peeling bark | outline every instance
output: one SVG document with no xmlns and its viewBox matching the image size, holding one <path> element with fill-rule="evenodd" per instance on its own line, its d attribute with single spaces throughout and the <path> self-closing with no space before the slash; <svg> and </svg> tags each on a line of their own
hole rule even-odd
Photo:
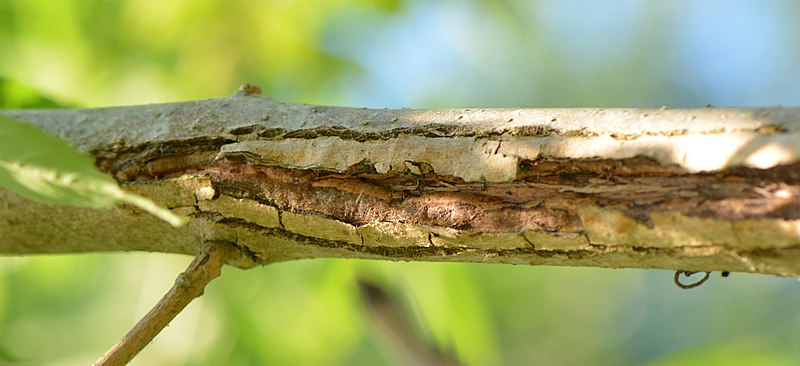
<svg viewBox="0 0 800 366">
<path fill-rule="evenodd" d="M 0 111 L 5 115 L 33 123 L 95 156 L 97 167 L 115 177 L 126 189 L 142 194 L 192 220 L 188 226 L 177 229 L 126 206 L 105 210 L 53 207 L 30 202 L 0 190 L 0 252 L 9 254 L 133 250 L 196 254 L 206 240 L 234 242 L 245 253 L 237 265 L 243 267 L 293 259 L 328 257 L 471 262 L 746 272 L 800 276 L 800 108 L 655 110 L 621 109 L 525 109 L 377 110 L 278 103 L 260 96 L 239 94 L 228 98 L 182 103 L 84 110 L 44 110 Z"/>
</svg>

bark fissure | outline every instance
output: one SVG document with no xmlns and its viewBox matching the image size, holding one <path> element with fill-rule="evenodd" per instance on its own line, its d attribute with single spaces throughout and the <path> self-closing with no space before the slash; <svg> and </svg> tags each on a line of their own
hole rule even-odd
<svg viewBox="0 0 800 366">
<path fill-rule="evenodd" d="M 602 165 L 599 161 L 561 160 L 559 165 L 549 165 L 552 170 L 528 173 L 521 180 L 507 183 L 467 183 L 449 176 L 400 174 L 360 174 L 346 175 L 335 172 L 299 170 L 224 160 L 202 171 L 209 173 L 221 192 L 235 197 L 246 198 L 254 197 L 264 203 L 283 209 L 292 208 L 298 212 L 314 213 L 353 224 L 362 224 L 374 221 L 390 221 L 417 224 L 425 223 L 461 230 L 484 232 L 535 229 L 553 230 L 577 225 L 577 207 L 589 205 L 618 209 L 652 228 L 652 220 L 647 217 L 650 212 L 680 212 L 688 216 L 711 217 L 727 220 L 762 218 L 799 219 L 800 213 L 797 198 L 800 185 L 793 173 L 800 170 L 800 165 L 782 166 L 767 174 L 758 175 L 750 169 L 712 174 L 678 174 L 667 172 L 654 173 L 650 168 L 644 174 L 627 169 L 624 161 L 616 161 L 623 169 L 604 168 L 601 173 L 577 171 L 576 166 L 584 163 Z M 344 211 L 348 204 L 357 205 L 363 203 L 366 210 Z"/>
<path fill-rule="evenodd" d="M 95 165 L 102 171 L 111 173 L 118 181 L 127 182 L 138 180 L 148 180 L 174 176 L 186 173 L 195 167 L 203 167 L 213 162 L 221 146 L 235 141 L 228 139 L 199 137 L 190 139 L 163 141 L 132 146 L 126 146 L 124 140 L 119 140 L 108 146 L 101 146 L 89 152 L 96 157 Z"/>
<path fill-rule="evenodd" d="M 340 250 L 352 253 L 346 257 L 368 256 L 372 255 L 389 260 L 409 260 L 449 256 L 456 256 L 468 253 L 485 256 L 515 258 L 526 255 L 543 259 L 558 258 L 568 258 L 572 260 L 577 260 L 617 253 L 629 253 L 645 256 L 660 255 L 658 256 L 672 257 L 684 254 L 688 256 L 693 252 L 715 250 L 721 250 L 736 256 L 746 257 L 750 256 L 759 257 L 781 257 L 783 251 L 800 251 L 800 245 L 778 249 L 756 249 L 746 252 L 737 252 L 732 248 L 715 245 L 693 246 L 680 246 L 668 248 L 643 247 L 635 246 L 613 246 L 598 244 L 592 244 L 585 249 L 567 250 L 552 249 L 544 250 L 537 249 L 533 246 L 510 249 L 482 249 L 466 247 L 440 247 L 436 245 L 413 247 L 369 246 L 310 236 L 300 234 L 280 228 L 263 227 L 245 220 L 232 218 L 225 218 L 216 223 L 234 229 L 245 229 L 267 237 L 284 239 L 307 246 Z M 258 263 L 268 263 L 274 261 L 259 253 L 259 248 L 246 248 L 246 253 Z M 302 254 L 292 259 L 306 259 Z"/>
<path fill-rule="evenodd" d="M 246 230 L 266 238 L 265 242 L 282 241 L 294 243 L 300 250 L 295 250 L 293 255 L 279 260 L 317 258 L 321 255 L 349 258 L 365 258 L 390 260 L 461 261 L 538 265 L 590 265 L 615 268 L 634 265 L 639 268 L 666 268 L 658 262 L 671 258 L 686 258 L 680 264 L 689 270 L 726 271 L 730 270 L 754 272 L 773 271 L 777 268 L 788 268 L 793 264 L 785 258 L 800 254 L 800 246 L 742 251 L 722 245 L 680 246 L 665 248 L 592 244 L 582 249 L 536 249 L 533 245 L 511 249 L 485 249 L 470 247 L 444 247 L 432 245 L 395 247 L 389 246 L 371 246 L 302 235 L 280 228 L 267 228 L 239 219 L 224 219 L 218 223 L 234 230 Z M 257 264 L 266 264 L 276 260 L 269 256 L 276 254 L 276 248 L 266 245 L 258 245 L 247 248 Z"/>
</svg>

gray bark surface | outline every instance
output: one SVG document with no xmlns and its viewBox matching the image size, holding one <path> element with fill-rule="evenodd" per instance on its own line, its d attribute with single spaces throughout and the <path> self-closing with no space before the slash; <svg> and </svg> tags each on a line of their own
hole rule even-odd
<svg viewBox="0 0 800 366">
<path fill-rule="evenodd" d="M 192 102 L 97 109 L 0 111 L 4 115 L 36 124 L 95 157 L 98 168 L 114 177 L 124 188 L 149 197 L 192 221 L 178 229 L 124 205 L 106 210 L 42 205 L 0 190 L 0 253 L 19 254 L 136 250 L 196 254 L 207 240 L 234 242 L 245 254 L 236 265 L 243 267 L 293 259 L 329 257 L 439 261 L 460 261 L 520 264 L 749 272 L 798 277 L 800 268 L 800 108 L 727 109 L 514 109 L 380 110 L 280 103 L 261 96 L 242 93 L 230 97 Z"/>
</svg>

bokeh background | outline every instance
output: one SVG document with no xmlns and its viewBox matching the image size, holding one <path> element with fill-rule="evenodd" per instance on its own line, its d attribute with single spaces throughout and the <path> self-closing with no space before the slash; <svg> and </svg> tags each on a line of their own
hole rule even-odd
<svg viewBox="0 0 800 366">
<path fill-rule="evenodd" d="M 225 96 L 247 81 L 261 86 L 266 94 L 281 101 L 370 107 L 604 107 L 798 106 L 800 98 L 800 3 L 792 1 L 635 1 L 425 0 L 223 1 L 0 0 L 0 100 L 5 108 L 60 104 L 87 107 L 178 101 Z M 800 362 L 800 284 L 794 279 L 738 274 L 722 279 L 717 273 L 703 286 L 687 292 L 672 285 L 672 272 L 463 264 L 392 263 L 348 260 L 316 260 L 285 263 L 245 271 L 226 269 L 221 277 L 134 361 L 134 365 L 368 365 L 401 363 L 393 344 L 381 335 L 358 296 L 355 278 L 365 277 L 387 288 L 407 306 L 424 338 L 452 352 L 469 365 L 796 365 Z M 0 258 L 0 365 L 84 365 L 92 362 L 160 298 L 192 258 L 162 254 L 126 253 Z"/>
</svg>

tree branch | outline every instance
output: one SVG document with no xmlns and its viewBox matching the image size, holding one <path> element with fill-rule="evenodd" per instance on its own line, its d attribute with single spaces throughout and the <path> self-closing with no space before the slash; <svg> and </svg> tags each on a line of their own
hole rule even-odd
<svg viewBox="0 0 800 366">
<path fill-rule="evenodd" d="M 242 267 L 302 258 L 337 257 L 400 260 L 453 261 L 766 273 L 787 276 L 800 276 L 800 108 L 651 110 L 639 109 L 518 109 L 378 110 L 279 103 L 247 92 L 226 98 L 169 104 L 82 110 L 29 110 L 0 112 L 5 115 L 30 122 L 65 139 L 96 158 L 96 166 L 115 177 L 125 189 L 140 193 L 193 220 L 178 230 L 129 207 L 101 210 L 45 206 L 0 190 L 0 253 L 18 254 L 90 251 L 140 250 L 196 254 L 205 240 L 234 241 L 246 254 L 235 265 Z"/>
<path fill-rule="evenodd" d="M 173 286 L 168 292 L 124 337 L 97 360 L 93 366 L 116 366 L 126 365 L 146 346 L 194 299 L 202 295 L 207 284 L 220 275 L 222 266 L 238 255 L 238 249 L 230 244 L 222 242 L 223 243 L 210 243 L 206 245 L 190 264 L 186 270 L 178 276 Z"/>
</svg>

